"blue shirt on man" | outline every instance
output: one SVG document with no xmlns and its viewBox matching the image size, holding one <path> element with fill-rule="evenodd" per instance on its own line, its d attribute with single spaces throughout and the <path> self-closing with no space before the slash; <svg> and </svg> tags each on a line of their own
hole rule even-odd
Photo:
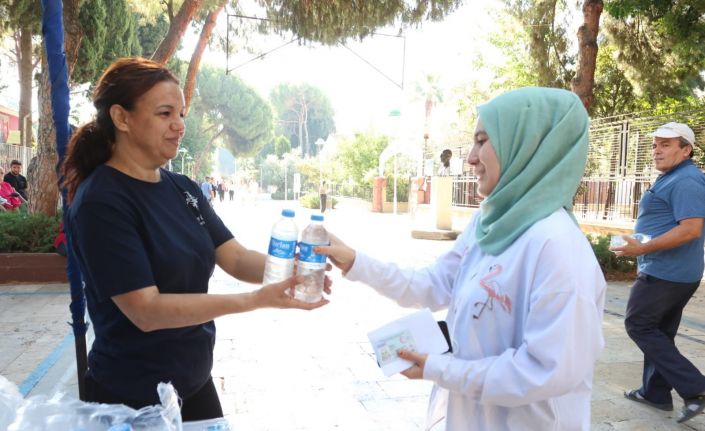
<svg viewBox="0 0 705 431">
<path fill-rule="evenodd" d="M 208 181 L 204 181 L 200 186 L 201 191 L 208 202 L 209 201 L 210 201 L 212 197 L 211 191 L 212 189 L 211 185 Z"/>
<path fill-rule="evenodd" d="M 635 232 L 651 235 L 652 238 L 662 235 L 678 225 L 681 220 L 692 218 L 705 218 L 705 175 L 689 160 L 685 160 L 667 172 L 659 176 L 650 188 L 642 196 L 635 228 Z M 699 281 L 703 276 L 704 262 L 703 246 L 705 239 L 705 228 L 699 238 L 688 242 L 678 247 L 637 256 L 638 271 L 667 281 L 686 283 Z"/>
</svg>

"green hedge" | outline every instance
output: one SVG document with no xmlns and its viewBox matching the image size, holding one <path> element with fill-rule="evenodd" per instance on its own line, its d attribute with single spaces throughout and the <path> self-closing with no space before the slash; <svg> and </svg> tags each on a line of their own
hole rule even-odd
<svg viewBox="0 0 705 431">
<path fill-rule="evenodd" d="M 318 193 L 308 193 L 308 194 L 301 196 L 299 200 L 300 203 L 303 207 L 313 209 L 320 209 L 320 197 Z M 335 208 L 337 204 L 338 200 L 330 195 L 329 194 L 327 200 L 331 201 L 331 208 Z"/>
<path fill-rule="evenodd" d="M 58 233 L 59 220 L 59 216 L 48 216 L 44 214 L 27 214 L 26 212 L 15 211 L 11 212 L 0 212 L 0 253 L 25 252 L 54 252 L 53 242 Z"/>
<path fill-rule="evenodd" d="M 609 250 L 610 240 L 610 235 L 598 236 L 587 235 L 602 271 L 606 274 L 618 272 L 619 273 L 632 273 L 636 271 L 637 266 L 636 257 L 616 256 L 615 253 Z"/>
</svg>

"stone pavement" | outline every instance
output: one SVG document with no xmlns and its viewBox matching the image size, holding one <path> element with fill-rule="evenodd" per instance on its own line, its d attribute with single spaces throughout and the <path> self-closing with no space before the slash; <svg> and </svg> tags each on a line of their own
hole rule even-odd
<svg viewBox="0 0 705 431">
<path fill-rule="evenodd" d="M 227 418 L 236 430 L 375 430 L 386 431 L 423 429 L 427 398 L 432 385 L 424 381 L 410 381 L 397 375 L 386 379 L 376 365 L 366 335 L 372 329 L 411 312 L 378 295 L 365 286 L 344 280 L 333 270 L 334 290 L 329 306 L 310 312 L 291 310 L 263 310 L 220 318 L 217 322 L 216 362 L 213 373 Z M 25 395 L 53 394 L 59 391 L 77 394 L 73 342 L 69 329 L 68 294 L 66 285 L 18 286 L 0 286 L 0 373 L 17 384 Z M 624 389 L 639 386 L 642 356 L 625 334 L 622 323 L 629 283 L 610 283 L 603 325 L 607 346 L 598 363 L 594 383 L 592 422 L 594 430 L 705 430 L 705 414 L 679 426 L 675 421 L 676 414 L 658 411 L 626 400 L 621 394 Z M 344 206 L 325 214 L 327 228 L 348 243 L 375 256 L 411 265 L 428 263 L 451 246 L 450 242 L 415 240 L 408 234 L 414 225 L 406 215 L 374 214 L 364 209 Z M 216 208 L 239 240 L 251 249 L 266 250 L 269 232 L 282 207 L 282 202 L 261 202 L 247 208 L 225 202 Z M 699 291 L 688 306 L 676 341 L 679 347 L 701 370 L 705 370 L 705 293 Z M 217 269 L 210 286 L 213 293 L 245 292 L 257 287 L 237 282 Z M 297 212 L 297 222 L 302 230 L 311 211 L 289 203 Z"/>
</svg>

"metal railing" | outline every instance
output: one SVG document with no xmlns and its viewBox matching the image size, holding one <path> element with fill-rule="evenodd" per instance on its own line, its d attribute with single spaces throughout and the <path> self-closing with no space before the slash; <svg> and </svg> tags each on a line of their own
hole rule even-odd
<svg viewBox="0 0 705 431">
<path fill-rule="evenodd" d="M 453 178 L 452 185 L 452 202 L 454 206 L 465 207 L 479 207 L 482 198 L 478 193 L 477 178 L 473 176 L 458 176 Z"/>
<path fill-rule="evenodd" d="M 688 124 L 695 132 L 696 144 L 694 161 L 702 170 L 705 166 L 705 106 L 697 109 L 689 107 L 676 113 L 655 115 L 651 112 L 634 113 L 590 120 L 588 161 L 584 175 L 574 199 L 574 212 L 576 217 L 586 220 L 614 221 L 628 223 L 637 219 L 638 205 L 643 193 L 648 189 L 659 173 L 653 166 L 651 154 L 652 138 L 649 134 L 665 123 L 674 121 Z M 453 176 L 452 205 L 458 207 L 478 207 L 482 199 L 477 192 L 477 180 L 467 162 L 463 160 L 463 175 Z M 365 185 L 354 189 L 342 187 L 335 187 L 336 194 L 371 200 L 371 186 Z M 472 144 L 459 142 L 452 147 L 454 156 L 463 159 Z M 426 203 L 430 203 L 428 196 L 433 187 L 432 177 L 426 176 Z M 438 156 L 426 151 L 424 157 L 427 161 Z"/>
<path fill-rule="evenodd" d="M 574 205 L 573 211 L 576 217 L 585 220 L 594 220 L 628 222 L 635 220 L 637 216 L 639 200 L 643 194 L 651 185 L 652 180 L 632 178 L 625 179 L 603 178 L 584 178 L 581 182 L 573 201 Z M 482 199 L 477 193 L 477 181 L 475 177 L 467 176 L 454 178 L 453 183 L 453 206 L 462 207 L 478 207 Z"/>
<path fill-rule="evenodd" d="M 12 144 L 0 143 L 0 167 L 6 168 L 4 169 L 9 171 L 11 160 L 18 160 L 22 162 L 23 172 L 26 172 L 26 170 L 32 157 L 36 154 L 36 150 L 33 148 Z"/>
<path fill-rule="evenodd" d="M 644 192 L 649 189 L 652 181 L 644 178 L 585 178 L 581 182 L 573 201 L 574 205 L 573 211 L 576 217 L 585 220 L 631 222 L 636 219 L 638 212 L 638 204 Z"/>
<path fill-rule="evenodd" d="M 665 123 L 674 121 L 688 124 L 696 134 L 696 144 L 694 161 L 701 169 L 705 167 L 705 107 L 694 109 L 690 108 L 676 113 L 655 115 L 650 112 L 635 113 L 590 120 L 588 161 L 584 177 L 574 199 L 574 210 L 576 217 L 586 220 L 633 222 L 637 217 L 639 201 L 644 191 L 648 189 L 659 173 L 654 169 L 651 155 L 652 139 L 649 134 Z M 476 181 L 469 166 L 464 162 L 464 175 L 455 177 L 453 181 L 453 205 L 461 207 L 478 207 L 481 199 L 477 194 Z"/>
</svg>

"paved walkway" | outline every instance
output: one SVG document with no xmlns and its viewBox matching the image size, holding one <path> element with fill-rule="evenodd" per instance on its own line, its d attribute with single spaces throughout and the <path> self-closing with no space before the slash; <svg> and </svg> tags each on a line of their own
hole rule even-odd
<svg viewBox="0 0 705 431">
<path fill-rule="evenodd" d="M 334 293 L 328 306 L 310 313 L 288 310 L 261 310 L 245 314 L 228 316 L 217 320 L 216 364 L 213 371 L 227 418 L 236 430 L 376 430 L 423 430 L 427 397 L 431 387 L 428 382 L 407 380 L 399 376 L 385 378 L 376 365 L 366 335 L 368 331 L 410 312 L 379 296 L 367 287 L 344 280 L 334 271 Z M 70 319 L 67 306 L 69 299 L 66 285 L 23 286 L 0 286 L 0 374 L 15 382 L 27 396 L 60 392 L 77 394 L 73 342 L 66 322 Z M 596 370 L 592 421 L 594 430 L 705 430 L 705 414 L 681 426 L 675 423 L 676 413 L 661 412 L 623 399 L 622 390 L 639 386 L 642 356 L 625 334 L 622 322 L 629 285 L 625 283 L 610 283 L 603 326 L 607 344 Z M 406 265 L 418 265 L 430 262 L 451 246 L 449 242 L 413 240 L 409 232 L 414 225 L 406 215 L 374 214 L 362 208 L 344 207 L 325 213 L 328 228 L 348 243 L 378 257 L 389 257 Z M 253 207 L 237 207 L 226 202 L 216 209 L 243 245 L 263 251 L 267 247 L 269 231 L 283 205 L 279 202 L 259 202 Z M 705 370 L 705 294 L 703 290 L 688 304 L 677 345 L 701 370 Z M 243 292 L 256 288 L 236 281 L 217 270 L 210 286 L 214 293 Z M 292 205 L 297 210 L 297 222 L 302 229 L 312 211 Z"/>
</svg>

